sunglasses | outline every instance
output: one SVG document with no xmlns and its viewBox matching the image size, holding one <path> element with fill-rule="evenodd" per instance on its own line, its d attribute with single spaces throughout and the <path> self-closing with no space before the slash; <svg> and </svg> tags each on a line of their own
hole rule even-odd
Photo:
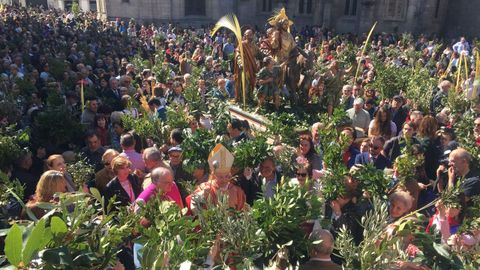
<svg viewBox="0 0 480 270">
<path fill-rule="evenodd" d="M 297 176 L 306 177 L 307 175 L 307 173 L 296 173 Z"/>
</svg>

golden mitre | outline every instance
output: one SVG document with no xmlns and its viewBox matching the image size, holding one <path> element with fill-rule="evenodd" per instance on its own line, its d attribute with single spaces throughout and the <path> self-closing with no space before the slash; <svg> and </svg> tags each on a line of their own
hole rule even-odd
<svg viewBox="0 0 480 270">
<path fill-rule="evenodd" d="M 214 149 L 210 152 L 208 159 L 209 166 L 212 173 L 215 172 L 226 173 L 230 172 L 232 166 L 234 161 L 234 156 L 221 144 L 217 144 Z"/>
<path fill-rule="evenodd" d="M 272 26 L 276 26 L 279 23 L 284 20 L 287 20 L 289 25 L 288 26 L 289 29 L 294 24 L 293 21 L 289 20 L 288 15 L 287 17 L 286 12 L 284 6 L 283 8 L 276 12 L 273 16 L 268 19 L 268 23 Z"/>
</svg>

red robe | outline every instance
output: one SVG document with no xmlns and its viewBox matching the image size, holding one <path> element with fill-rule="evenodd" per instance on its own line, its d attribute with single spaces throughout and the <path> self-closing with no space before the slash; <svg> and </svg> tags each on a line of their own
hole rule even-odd
<svg viewBox="0 0 480 270">
<path fill-rule="evenodd" d="M 215 206 L 218 202 L 218 195 L 221 193 L 226 193 L 228 197 L 228 202 L 230 207 L 240 211 L 244 208 L 246 200 L 246 196 L 241 188 L 231 183 L 229 183 L 226 189 L 222 189 L 217 185 L 216 180 L 210 180 L 200 184 L 197 188 L 192 194 L 187 197 L 186 202 L 189 209 L 192 209 L 192 198 L 199 195 L 203 196 L 204 200 L 212 202 Z"/>
</svg>

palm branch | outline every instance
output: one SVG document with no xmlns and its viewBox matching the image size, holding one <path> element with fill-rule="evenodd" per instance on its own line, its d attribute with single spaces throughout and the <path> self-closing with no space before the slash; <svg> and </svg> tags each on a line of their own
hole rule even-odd
<svg viewBox="0 0 480 270">
<path fill-rule="evenodd" d="M 242 43 L 242 38 L 240 25 L 237 18 L 235 14 L 230 13 L 222 17 L 216 24 L 212 30 L 211 33 L 212 36 L 222 27 L 226 28 L 230 30 L 234 33 L 239 45 L 240 56 L 243 64 L 245 61 Z M 246 95 L 245 90 L 246 92 L 245 83 L 245 72 L 242 68 L 241 73 L 242 90 L 243 96 L 243 104 L 245 108 L 246 102 Z"/>
</svg>

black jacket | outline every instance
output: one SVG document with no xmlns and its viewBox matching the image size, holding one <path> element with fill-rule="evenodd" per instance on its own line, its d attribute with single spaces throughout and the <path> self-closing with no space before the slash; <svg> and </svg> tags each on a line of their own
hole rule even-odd
<svg viewBox="0 0 480 270">
<path fill-rule="evenodd" d="M 255 170 L 252 175 L 252 179 L 247 179 L 242 175 L 240 175 L 237 181 L 238 185 L 242 188 L 246 196 L 246 202 L 252 206 L 255 200 L 259 199 L 263 196 L 262 183 L 262 178 L 258 170 Z M 277 181 L 277 188 L 280 183 L 282 176 L 280 171 L 276 170 L 275 172 Z"/>
<path fill-rule="evenodd" d="M 400 131 L 401 131 L 406 120 L 408 115 L 408 111 L 404 107 L 400 107 L 398 111 L 396 112 L 393 111 L 393 109 L 391 110 L 392 116 L 392 121 L 396 124 L 397 130 L 397 134 L 391 134 L 395 136 L 398 135 Z"/>
<path fill-rule="evenodd" d="M 401 155 L 401 150 L 406 146 L 406 142 L 403 136 L 396 136 L 398 137 L 394 137 L 385 143 L 384 152 L 386 157 L 393 163 L 394 163 L 396 158 Z M 420 144 L 418 140 L 414 137 L 412 137 L 410 142 L 412 145 L 415 144 Z"/>
<path fill-rule="evenodd" d="M 29 171 L 19 167 L 15 167 L 10 178 L 11 180 L 18 179 L 21 184 L 24 185 L 24 195 L 23 199 L 24 201 L 28 201 L 29 197 L 35 194 L 36 188 L 36 186 L 38 182 L 38 178 L 37 178 Z"/>
<path fill-rule="evenodd" d="M 107 206 L 109 200 L 113 197 L 116 196 L 115 202 L 117 202 L 117 206 L 127 206 L 131 204 L 129 196 L 122 186 L 117 177 L 115 177 L 107 184 L 104 191 L 105 202 Z M 128 178 L 133 190 L 135 198 L 139 196 L 142 191 L 142 188 L 138 178 L 136 175 L 130 174 Z"/>
</svg>

